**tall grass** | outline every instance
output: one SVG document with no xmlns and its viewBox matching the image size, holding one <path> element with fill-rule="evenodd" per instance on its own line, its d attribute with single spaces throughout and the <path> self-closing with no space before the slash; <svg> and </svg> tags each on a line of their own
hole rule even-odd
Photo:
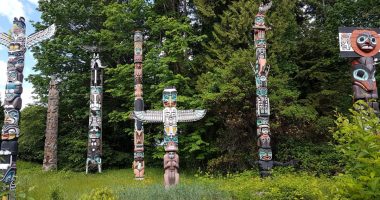
<svg viewBox="0 0 380 200">
<path fill-rule="evenodd" d="M 289 172 L 284 172 L 276 173 L 270 178 L 262 179 L 257 177 L 257 173 L 252 171 L 236 174 L 229 174 L 226 176 L 214 177 L 205 175 L 196 177 L 192 174 L 181 173 L 180 180 L 180 185 L 166 190 L 163 185 L 163 171 L 160 169 L 146 169 L 145 180 L 141 181 L 134 180 L 134 176 L 131 169 L 106 170 L 100 174 L 86 174 L 82 172 L 59 171 L 51 172 L 43 172 L 40 165 L 22 162 L 18 162 L 17 193 L 19 199 L 32 199 L 39 200 L 52 199 L 57 200 L 66 199 L 70 200 L 75 199 L 90 200 L 94 199 L 98 200 L 135 199 L 174 200 L 178 199 L 191 200 L 212 199 L 210 200 L 227 199 L 328 199 L 344 199 L 341 195 L 341 188 L 345 186 L 337 178 L 317 177 L 305 173 Z"/>
</svg>

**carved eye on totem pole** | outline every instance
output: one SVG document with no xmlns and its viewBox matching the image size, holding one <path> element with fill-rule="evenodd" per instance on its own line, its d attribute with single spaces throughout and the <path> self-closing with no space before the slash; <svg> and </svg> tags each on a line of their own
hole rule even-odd
<svg viewBox="0 0 380 200">
<path fill-rule="evenodd" d="M 354 86 L 354 90 L 357 90 L 356 94 L 358 95 L 357 98 L 365 98 L 365 96 L 362 96 L 366 94 L 367 93 L 360 92 L 359 89 L 367 92 L 372 91 L 376 91 L 377 89 L 375 75 L 375 68 L 371 67 L 372 66 L 367 66 L 363 64 L 358 61 L 354 61 L 353 69 L 352 74 L 353 82 Z"/>
</svg>

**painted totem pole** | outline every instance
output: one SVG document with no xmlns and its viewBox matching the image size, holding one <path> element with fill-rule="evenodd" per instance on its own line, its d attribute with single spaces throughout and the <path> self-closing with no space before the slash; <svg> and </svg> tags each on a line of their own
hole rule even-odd
<svg viewBox="0 0 380 200">
<path fill-rule="evenodd" d="M 97 167 L 99 173 L 101 173 L 102 159 L 101 161 L 102 149 L 102 109 L 103 87 L 103 73 L 102 69 L 106 68 L 101 64 L 98 53 L 94 53 L 91 62 L 91 76 L 90 103 L 89 126 L 89 130 L 88 147 L 86 165 L 86 175 L 90 169 L 88 168 Z"/>
<path fill-rule="evenodd" d="M 5 173 L 1 181 L 8 185 L 7 190 L 11 191 L 9 195 L 2 198 L 14 199 L 16 164 L 18 149 L 18 138 L 20 134 L 19 125 L 18 125 L 20 118 L 20 111 L 22 104 L 21 96 L 23 89 L 22 85 L 23 79 L 24 59 L 26 50 L 36 44 L 53 36 L 55 31 L 55 24 L 52 25 L 46 29 L 26 37 L 25 30 L 26 26 L 24 17 L 19 18 L 14 18 L 12 30 L 10 35 L 3 33 L 0 34 L 0 43 L 8 48 L 8 55 L 9 57 L 7 65 L 7 82 L 6 86 L 4 107 L 5 117 L 4 124 L 2 128 L 1 141 L 1 146 L 0 155 L 3 159 L 1 160 L 0 169 Z"/>
<path fill-rule="evenodd" d="M 197 121 L 203 118 L 206 114 L 206 110 L 177 110 L 176 106 L 177 98 L 177 90 L 173 87 L 166 87 L 163 92 L 163 100 L 164 109 L 162 110 L 134 111 L 134 118 L 140 120 L 144 122 L 153 123 L 164 123 L 164 141 L 165 149 L 166 153 L 164 157 L 164 179 L 165 187 L 173 186 L 179 183 L 179 165 L 178 146 L 177 123 L 180 122 L 190 122 Z"/>
<path fill-rule="evenodd" d="M 57 148 L 58 126 L 58 116 L 59 106 L 58 108 L 59 100 L 58 79 L 54 76 L 51 77 L 49 92 L 48 97 L 48 102 L 47 119 L 45 135 L 45 142 L 44 153 L 43 168 L 45 171 L 56 170 L 57 168 Z"/>
<path fill-rule="evenodd" d="M 375 29 L 351 27 L 343 27 L 339 29 L 340 57 L 347 57 L 354 58 L 352 62 L 352 67 L 351 71 L 354 97 L 354 101 L 363 100 L 367 102 L 369 106 L 373 108 L 376 114 L 379 114 L 379 105 L 377 101 L 378 97 L 377 87 L 376 83 L 375 74 L 376 70 L 375 65 L 375 60 L 380 58 L 380 44 L 376 44 L 380 41 L 380 29 Z"/>
<path fill-rule="evenodd" d="M 256 51 L 256 63 L 253 69 L 255 74 L 256 84 L 256 112 L 257 132 L 259 152 L 259 159 L 258 163 L 260 171 L 260 175 L 264 177 L 268 176 L 274 164 L 272 158 L 272 153 L 270 139 L 271 133 L 269 123 L 270 109 L 270 105 L 268 95 L 267 83 L 270 66 L 267 64 L 266 57 L 266 40 L 265 36 L 266 32 L 269 28 L 265 24 L 265 13 L 271 8 L 272 2 L 267 3 L 269 4 L 262 4 L 260 5 L 258 14 L 255 17 L 255 24 L 253 27 L 254 39 Z"/>
<path fill-rule="evenodd" d="M 134 61 L 135 67 L 134 71 L 135 89 L 135 96 L 134 111 L 143 111 L 144 109 L 143 95 L 142 74 L 142 67 L 143 69 L 142 61 L 142 57 L 143 36 L 141 31 L 135 31 L 134 38 Z M 137 180 L 144 180 L 144 171 L 145 167 L 144 156 L 144 132 L 143 125 L 142 121 L 135 119 L 134 142 L 134 157 L 133 168 L 136 181 Z"/>
</svg>

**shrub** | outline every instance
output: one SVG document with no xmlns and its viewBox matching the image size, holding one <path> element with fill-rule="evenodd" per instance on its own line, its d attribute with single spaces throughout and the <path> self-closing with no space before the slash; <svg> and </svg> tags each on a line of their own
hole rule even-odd
<svg viewBox="0 0 380 200">
<path fill-rule="evenodd" d="M 336 146 L 337 150 L 343 154 L 344 158 L 342 161 L 345 165 L 346 170 L 345 175 L 340 178 L 347 184 L 342 188 L 345 192 L 345 195 L 353 199 L 380 199 L 380 133 L 380 121 L 379 117 L 375 115 L 372 109 L 363 101 L 358 101 L 350 111 L 352 115 L 348 117 L 338 114 L 336 121 L 337 128 L 333 132 L 333 136 L 337 143 Z"/>
<path fill-rule="evenodd" d="M 106 187 L 102 188 L 98 188 L 94 189 L 89 193 L 91 194 L 85 194 L 81 196 L 80 200 L 116 200 L 117 198 L 112 191 L 112 190 Z"/>
</svg>

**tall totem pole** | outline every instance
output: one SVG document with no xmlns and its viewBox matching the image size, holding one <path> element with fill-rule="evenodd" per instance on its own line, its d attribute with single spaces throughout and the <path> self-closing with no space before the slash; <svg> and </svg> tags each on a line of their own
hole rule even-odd
<svg viewBox="0 0 380 200">
<path fill-rule="evenodd" d="M 165 188 L 179 183 L 179 165 L 178 146 L 177 123 L 180 122 L 190 122 L 197 121 L 203 118 L 206 114 L 206 110 L 177 110 L 176 106 L 177 98 L 177 90 L 173 87 L 164 88 L 162 102 L 163 100 L 164 110 L 134 111 L 134 118 L 140 120 L 144 122 L 153 123 L 164 123 L 164 141 L 165 149 L 166 153 L 164 157 L 164 178 Z"/>
<path fill-rule="evenodd" d="M 86 175 L 90 169 L 88 168 L 97 167 L 99 173 L 101 173 L 102 159 L 101 160 L 102 152 L 102 110 L 103 88 L 103 69 L 105 68 L 101 63 L 98 53 L 94 53 L 91 62 L 91 70 L 90 103 L 89 128 L 88 149 L 87 153 L 86 168 Z"/>
<path fill-rule="evenodd" d="M 135 31 L 134 38 L 134 63 L 135 67 L 134 72 L 135 92 L 135 96 L 134 111 L 143 111 L 144 109 L 143 95 L 142 74 L 142 70 L 143 66 L 142 61 L 142 57 L 143 36 L 141 31 Z M 145 166 L 144 159 L 144 132 L 143 125 L 142 121 L 135 119 L 134 142 L 134 159 L 133 166 L 135 178 L 137 180 L 144 180 L 144 170 Z"/>
<path fill-rule="evenodd" d="M 2 128 L 1 141 L 1 145 L 0 156 L 4 159 L 1 160 L 0 169 L 5 173 L 1 181 L 8 185 L 7 190 L 11 191 L 8 196 L 3 196 L 3 198 L 13 199 L 14 197 L 15 184 L 16 164 L 18 149 L 18 138 L 20 134 L 19 125 L 18 125 L 20 118 L 20 111 L 22 104 L 21 96 L 23 89 L 22 85 L 23 79 L 24 59 L 26 50 L 36 44 L 53 36 L 55 31 L 55 26 L 54 24 L 44 30 L 30 35 L 26 38 L 25 30 L 26 26 L 24 17 L 14 18 L 13 25 L 10 35 L 4 33 L 0 33 L 0 43 L 8 48 L 8 55 L 9 57 L 7 65 L 7 82 L 6 86 L 4 107 L 5 117 L 4 124 Z"/>
<path fill-rule="evenodd" d="M 59 100 L 58 79 L 54 76 L 51 77 L 48 98 L 47 121 L 46 125 L 45 138 L 44 156 L 43 165 L 43 169 L 46 171 L 54 170 L 57 169 L 57 148 L 58 126 L 58 116 L 59 106 L 58 108 Z"/>
<path fill-rule="evenodd" d="M 375 74 L 376 70 L 375 65 L 375 59 L 380 58 L 380 44 L 376 44 L 380 41 L 380 29 L 376 29 L 352 27 L 343 27 L 339 29 L 340 57 L 348 57 L 353 58 L 351 71 L 354 97 L 354 101 L 363 100 L 367 102 L 369 106 L 373 108 L 376 114 L 379 114 L 379 105 L 377 101 L 378 97 L 377 87 L 376 83 Z"/>
<path fill-rule="evenodd" d="M 271 134 L 270 129 L 269 123 L 270 109 L 270 105 L 268 95 L 267 83 L 270 66 L 267 63 L 266 56 L 267 58 L 266 49 L 267 48 L 265 35 L 267 30 L 269 29 L 265 24 L 265 13 L 271 8 L 272 2 L 267 3 L 269 4 L 262 4 L 260 5 L 258 14 L 255 17 L 255 24 L 253 27 L 254 39 L 256 51 L 256 63 L 253 69 L 255 74 L 256 86 L 256 112 L 257 132 L 259 152 L 259 159 L 258 163 L 260 171 L 260 175 L 264 177 L 268 176 L 274 164 L 272 158 L 272 153 L 270 139 Z"/>
</svg>

